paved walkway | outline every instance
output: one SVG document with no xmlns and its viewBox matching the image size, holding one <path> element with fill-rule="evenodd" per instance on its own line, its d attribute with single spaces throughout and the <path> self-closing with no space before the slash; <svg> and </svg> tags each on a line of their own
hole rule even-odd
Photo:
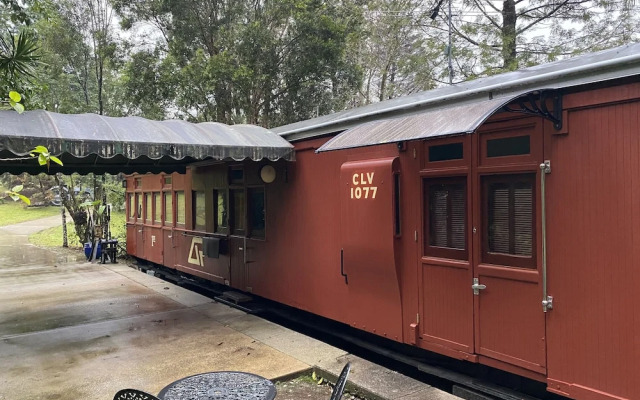
<svg viewBox="0 0 640 400">
<path fill-rule="evenodd" d="M 255 373 L 271 379 L 303 372 L 314 366 L 337 374 L 348 359 L 353 365 L 349 381 L 384 399 L 423 400 L 456 398 L 414 380 L 351 355 L 341 350 L 259 318 L 215 302 L 210 299 L 121 264 L 93 264 L 60 256 L 29 244 L 26 235 L 60 223 L 59 216 L 0 228 L 0 376 L 0 400 L 19 399 L 110 399 L 120 388 L 131 387 L 157 394 L 166 384 L 189 375 L 214 370 L 237 370 Z"/>
</svg>

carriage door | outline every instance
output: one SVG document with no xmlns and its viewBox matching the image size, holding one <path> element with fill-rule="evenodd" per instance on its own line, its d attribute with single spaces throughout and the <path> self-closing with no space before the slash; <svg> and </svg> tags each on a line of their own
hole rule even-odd
<svg viewBox="0 0 640 400">
<path fill-rule="evenodd" d="M 229 227 L 230 231 L 229 242 L 230 272 L 230 283 L 232 287 L 243 291 L 247 290 L 247 271 L 246 267 L 247 247 L 247 241 L 246 236 L 247 232 L 246 203 L 246 189 L 242 186 L 230 186 L 229 193 Z M 234 180 L 231 180 L 232 185 Z"/>
<path fill-rule="evenodd" d="M 471 136 L 463 136 L 450 139 L 431 140 L 424 142 L 424 148 L 421 175 L 423 194 L 423 245 L 419 264 L 420 300 L 420 332 L 418 345 L 429 350 L 446 348 L 460 353 L 450 355 L 468 359 L 473 351 L 474 330 L 473 323 L 473 309 L 474 297 L 469 289 L 469 283 L 472 279 L 471 222 Z"/>
<path fill-rule="evenodd" d="M 545 319 L 542 307 L 541 267 L 541 247 L 540 164 L 543 160 L 542 133 L 542 122 L 532 118 L 487 125 L 473 138 L 478 157 L 477 169 L 474 175 L 474 215 L 473 220 L 474 280 L 469 289 L 474 293 L 475 321 L 475 352 L 486 357 L 484 362 L 491 365 L 491 360 L 497 360 L 496 366 L 500 367 L 501 362 L 543 374 L 546 373 Z"/>
<path fill-rule="evenodd" d="M 143 212 L 144 208 L 143 199 L 143 192 L 136 192 L 135 195 L 136 213 L 135 217 L 136 217 L 135 231 L 136 239 L 136 251 L 135 256 L 139 258 L 145 258 L 144 239 L 144 216 Z M 138 184 L 138 181 L 135 182 Z"/>
</svg>

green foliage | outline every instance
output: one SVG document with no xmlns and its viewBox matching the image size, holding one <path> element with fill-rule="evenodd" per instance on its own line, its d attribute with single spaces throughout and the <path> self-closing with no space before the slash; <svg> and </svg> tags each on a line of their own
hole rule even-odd
<svg viewBox="0 0 640 400">
<path fill-rule="evenodd" d="M 60 211 L 59 207 L 27 207 L 27 205 L 21 202 L 8 202 L 0 205 L 0 226 L 4 226 L 38 219 L 52 216 L 59 215 Z"/>
<path fill-rule="evenodd" d="M 348 57 L 346 50 L 349 37 L 357 27 L 350 18 L 351 10 L 341 1 L 287 0 L 252 3 L 235 0 L 218 1 L 206 0 L 187 2 L 176 0 L 127 2 L 119 0 L 114 2 L 114 7 L 125 21 L 125 27 L 135 27 L 137 22 L 152 23 L 162 34 L 163 40 L 152 51 L 147 49 L 134 53 L 125 67 L 122 80 L 125 91 L 123 106 L 127 113 L 156 118 L 165 117 L 172 108 L 178 116 L 197 121 L 217 121 L 225 123 L 248 123 L 273 126 L 343 109 L 360 84 L 361 76 L 354 59 Z"/>
<path fill-rule="evenodd" d="M 38 48 L 37 42 L 32 34 L 22 30 L 18 35 L 0 36 L 0 73 L 4 74 L 4 79 L 13 83 L 20 77 L 31 78 L 35 78 L 35 73 L 34 66 L 41 57 L 37 54 Z"/>
<path fill-rule="evenodd" d="M 25 204 L 30 205 L 31 203 L 29 198 L 25 196 L 20 193 L 23 189 L 23 185 L 17 185 L 12 188 L 12 189 L 5 192 L 6 196 L 7 196 L 13 199 L 12 200 L 16 201 L 20 200 L 24 202 Z"/>
<path fill-rule="evenodd" d="M 453 61 L 458 71 L 457 81 L 517 69 L 585 52 L 590 52 L 638 41 L 640 37 L 640 14 L 634 1 L 621 0 L 573 0 L 557 2 L 542 0 L 532 0 L 528 1 L 508 0 L 497 2 L 489 0 L 452 1 L 453 49 Z M 440 43 L 446 44 L 447 36 L 439 33 L 447 31 L 447 13 L 442 10 L 436 20 L 425 32 L 436 37 Z"/>
<path fill-rule="evenodd" d="M 46 165 L 48 172 L 50 168 L 50 163 L 53 162 L 61 166 L 64 164 L 56 157 L 50 154 L 50 153 L 46 147 L 40 145 L 30 151 L 30 157 L 37 157 L 39 165 L 42 166 Z"/>
</svg>

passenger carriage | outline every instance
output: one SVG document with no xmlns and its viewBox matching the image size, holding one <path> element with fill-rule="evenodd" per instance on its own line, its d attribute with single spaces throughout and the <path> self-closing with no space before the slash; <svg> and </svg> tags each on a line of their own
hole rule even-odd
<svg viewBox="0 0 640 400">
<path fill-rule="evenodd" d="M 284 159 L 207 160 L 188 165 L 185 173 L 132 175 L 127 178 L 127 251 L 138 258 L 305 310 L 389 339 L 472 363 L 482 364 L 546 383 L 548 391 L 578 399 L 632 399 L 638 397 L 635 379 L 640 366 L 640 316 L 634 306 L 640 302 L 640 66 L 640 45 L 631 45 L 391 100 L 273 129 L 295 146 L 295 162 Z"/>
</svg>

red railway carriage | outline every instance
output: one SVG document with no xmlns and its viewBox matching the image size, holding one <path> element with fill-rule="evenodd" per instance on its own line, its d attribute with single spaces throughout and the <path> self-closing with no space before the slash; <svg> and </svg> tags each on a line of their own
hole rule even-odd
<svg viewBox="0 0 640 400">
<path fill-rule="evenodd" d="M 132 175 L 127 178 L 128 212 L 127 252 L 140 258 L 327 317 L 380 336 L 473 363 L 483 364 L 547 383 L 549 391 L 577 399 L 638 399 L 635 380 L 640 364 L 640 318 L 634 307 L 640 300 L 640 245 L 640 45 L 633 45 L 380 103 L 275 129 L 295 146 L 296 160 L 205 162 L 189 165 L 185 174 Z"/>
</svg>

